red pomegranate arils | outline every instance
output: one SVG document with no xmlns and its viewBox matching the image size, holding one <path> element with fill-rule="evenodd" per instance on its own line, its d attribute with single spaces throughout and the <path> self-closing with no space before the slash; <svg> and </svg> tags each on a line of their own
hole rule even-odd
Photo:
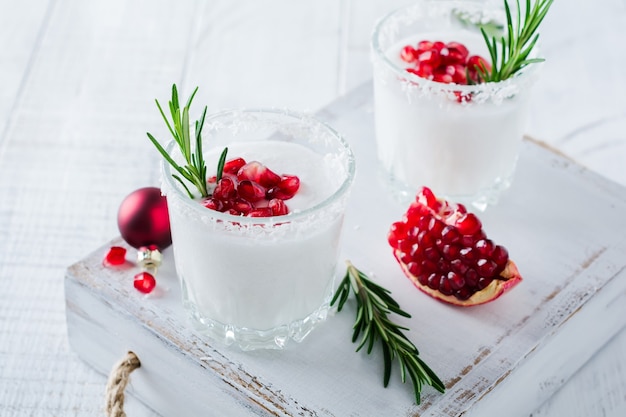
<svg viewBox="0 0 626 417">
<path fill-rule="evenodd" d="M 142 272 L 134 275 L 134 287 L 139 291 L 145 294 L 147 294 L 153 291 L 156 285 L 156 281 L 153 275 L 147 272 Z"/>
<path fill-rule="evenodd" d="M 280 176 L 258 161 L 252 161 L 248 163 L 242 158 L 233 158 L 225 163 L 220 181 L 215 177 L 210 177 L 207 182 L 215 185 L 212 195 L 201 202 L 206 208 L 237 216 L 261 217 L 280 216 L 289 214 L 289 210 L 284 201 L 293 197 L 300 188 L 300 179 L 294 175 L 286 175 Z"/>
<path fill-rule="evenodd" d="M 242 158 L 234 158 L 230 160 L 225 162 L 223 169 L 223 173 L 237 174 L 240 168 L 244 166 L 247 162 Z"/>
<path fill-rule="evenodd" d="M 249 180 L 242 180 L 239 184 L 237 190 L 240 197 L 252 203 L 259 201 L 265 198 L 266 191 L 264 187 L 257 183 L 253 181 Z"/>
<path fill-rule="evenodd" d="M 125 256 L 127 251 L 126 248 L 118 246 L 112 246 L 109 250 L 105 257 L 105 261 L 107 264 L 116 266 L 124 264 L 126 260 Z"/>
<path fill-rule="evenodd" d="M 446 42 L 422 40 L 415 46 L 407 45 L 400 50 L 400 58 L 409 65 L 405 70 L 422 78 L 442 83 L 464 85 L 483 83 L 479 70 L 490 71 L 492 67 L 485 59 L 477 55 L 470 55 L 466 46 L 459 42 Z M 470 103 L 472 99 L 472 92 L 453 91 L 456 101 L 460 103 Z"/>
<path fill-rule="evenodd" d="M 284 175 L 278 185 L 267 190 L 266 194 L 266 198 L 270 200 L 274 198 L 278 198 L 283 200 L 287 200 L 292 198 L 296 194 L 299 189 L 300 185 L 300 181 L 297 176 L 289 175 Z"/>
<path fill-rule="evenodd" d="M 236 197 L 237 193 L 235 186 L 235 184 L 231 178 L 225 176 L 218 182 L 213 194 L 213 198 L 224 201 L 232 199 Z"/>
<path fill-rule="evenodd" d="M 258 208 L 254 209 L 248 213 L 248 217 L 271 217 L 272 215 L 272 211 L 269 207 L 265 207 L 263 208 Z"/>
<path fill-rule="evenodd" d="M 251 180 L 267 188 L 277 185 L 280 181 L 281 177 L 259 162 L 255 161 L 251 161 L 240 168 L 237 174 L 238 180 Z"/>
<path fill-rule="evenodd" d="M 275 198 L 270 200 L 268 204 L 268 208 L 272 211 L 272 215 L 274 216 L 278 216 L 285 215 L 289 213 L 289 210 L 286 204 L 283 200 L 278 198 Z"/>
<path fill-rule="evenodd" d="M 416 61 L 418 52 L 412 46 L 408 45 L 402 49 L 401 54 L 401 59 L 406 62 L 409 63 Z"/>
</svg>

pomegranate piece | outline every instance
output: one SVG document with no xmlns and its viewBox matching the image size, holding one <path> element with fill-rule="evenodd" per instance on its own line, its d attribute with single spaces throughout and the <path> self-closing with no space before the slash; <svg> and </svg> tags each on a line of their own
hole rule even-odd
<svg viewBox="0 0 626 417">
<path fill-rule="evenodd" d="M 497 298 L 520 282 L 522 278 L 514 262 L 510 258 L 506 249 L 487 238 L 480 221 L 476 215 L 468 212 L 464 206 L 436 198 L 430 189 L 423 187 L 400 221 L 392 224 L 388 234 L 388 241 L 396 258 L 405 274 L 420 290 L 434 298 L 454 305 L 469 306 L 484 304 Z"/>
</svg>

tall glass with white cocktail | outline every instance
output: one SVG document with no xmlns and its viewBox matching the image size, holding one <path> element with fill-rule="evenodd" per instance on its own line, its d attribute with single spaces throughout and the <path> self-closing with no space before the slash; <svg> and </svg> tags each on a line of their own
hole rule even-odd
<svg viewBox="0 0 626 417">
<path fill-rule="evenodd" d="M 407 64 L 400 58 L 404 45 L 415 45 L 426 39 L 444 42 L 462 42 L 473 54 L 489 57 L 485 42 L 476 25 L 489 21 L 496 21 L 504 14 L 501 9 L 489 8 L 485 2 L 467 1 L 423 0 L 390 14 L 379 21 L 372 36 L 372 54 L 374 75 L 376 135 L 378 156 L 384 177 L 393 193 L 402 200 L 411 198 L 419 187 L 428 186 L 440 195 L 484 209 L 488 205 L 496 202 L 501 192 L 511 185 L 521 140 L 527 126 L 529 111 L 529 93 L 537 73 L 537 65 L 528 66 L 514 76 L 504 81 L 467 85 L 440 82 L 435 79 L 428 79 L 407 70 Z"/>
</svg>

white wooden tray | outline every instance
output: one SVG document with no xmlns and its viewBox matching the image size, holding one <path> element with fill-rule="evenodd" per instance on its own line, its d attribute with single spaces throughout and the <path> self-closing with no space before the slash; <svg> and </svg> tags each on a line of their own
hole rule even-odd
<svg viewBox="0 0 626 417">
<path fill-rule="evenodd" d="M 143 366 L 131 374 L 130 392 L 163 416 L 238 416 L 255 415 L 290 416 L 527 416 L 560 387 L 577 369 L 626 324 L 626 190 L 529 139 L 524 143 L 514 184 L 497 206 L 480 215 L 489 237 L 506 246 L 525 279 L 511 292 L 489 304 L 468 309 L 444 305 L 423 295 L 404 277 L 386 241 L 387 229 L 407 208 L 388 198 L 377 178 L 373 130 L 371 86 L 366 84 L 321 111 L 319 115 L 347 137 L 357 157 L 357 177 L 346 219 L 342 255 L 387 287 L 413 318 L 401 321 L 413 330 L 408 335 L 448 388 L 443 395 L 425 386 L 421 405 L 414 404 L 411 383 L 401 384 L 395 367 L 389 388 L 382 388 L 382 352 L 356 353 L 350 339 L 355 310 L 352 304 L 315 330 L 302 344 L 293 344 L 285 351 L 244 352 L 212 342 L 193 331 L 181 306 L 171 250 L 166 250 L 155 293 L 146 298 L 131 286 L 135 268 L 110 269 L 101 264 L 110 245 L 125 245 L 119 237 L 68 269 L 65 283 L 69 340 L 74 350 L 95 369 L 107 374 L 115 362 L 131 349 L 138 355 Z"/>
</svg>

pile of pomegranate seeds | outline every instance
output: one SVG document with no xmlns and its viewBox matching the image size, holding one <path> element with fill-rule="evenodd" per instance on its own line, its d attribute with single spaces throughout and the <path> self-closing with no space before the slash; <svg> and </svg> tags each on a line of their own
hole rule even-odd
<svg viewBox="0 0 626 417">
<path fill-rule="evenodd" d="M 463 204 L 455 204 L 436 198 L 430 189 L 424 187 L 420 192 L 405 214 L 402 221 L 392 224 L 388 236 L 389 244 L 393 247 L 396 257 L 412 280 L 422 289 L 430 295 L 453 304 L 462 304 L 476 293 L 486 289 L 495 280 L 504 282 L 513 279 L 501 289 L 494 289 L 483 297 L 477 297 L 475 304 L 486 302 L 498 297 L 501 293 L 522 279 L 511 260 L 506 249 L 487 238 L 480 220 L 472 213 L 468 213 Z"/>
<path fill-rule="evenodd" d="M 262 164 L 256 161 L 247 162 L 242 158 L 235 158 L 225 162 L 222 177 L 216 184 L 212 195 L 203 202 L 204 206 L 210 209 L 239 216 L 258 217 L 266 217 L 286 215 L 289 211 L 285 201 L 293 197 L 300 187 L 300 181 L 297 176 L 289 175 L 278 175 Z M 209 183 L 216 183 L 216 177 L 209 178 Z"/>
<path fill-rule="evenodd" d="M 463 85 L 476 84 L 481 82 L 477 69 L 483 67 L 489 71 L 491 67 L 488 62 L 483 58 L 477 55 L 469 55 L 469 51 L 462 43 L 454 42 L 429 41 L 425 40 L 418 43 L 416 47 L 407 44 L 401 51 L 400 56 L 403 61 L 411 65 L 405 70 L 423 78 L 443 83 L 453 83 Z"/>
</svg>

